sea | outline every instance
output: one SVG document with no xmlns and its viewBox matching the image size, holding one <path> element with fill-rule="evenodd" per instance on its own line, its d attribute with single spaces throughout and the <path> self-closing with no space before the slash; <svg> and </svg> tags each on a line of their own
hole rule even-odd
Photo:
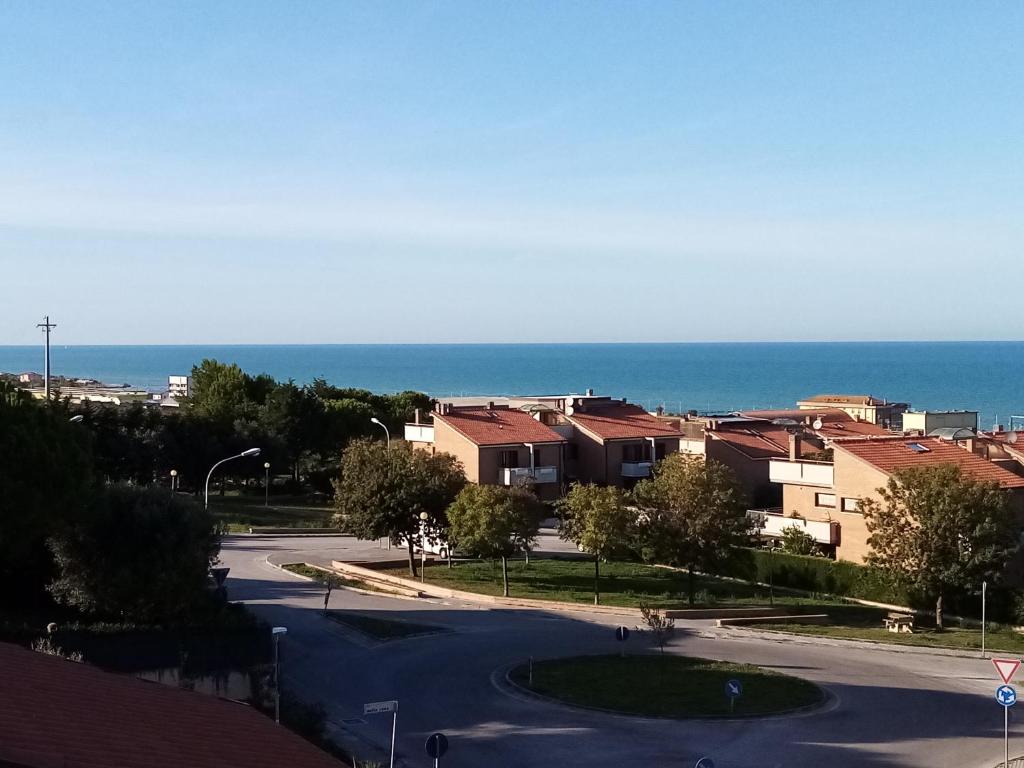
<svg viewBox="0 0 1024 768">
<path fill-rule="evenodd" d="M 977 409 L 984 429 L 1022 415 L 1014 424 L 1024 427 L 1024 342 L 837 342 L 833 343 L 650 343 L 572 344 L 307 345 L 90 346 L 52 346 L 51 357 L 53 373 L 162 391 L 170 374 L 186 374 L 206 357 L 237 364 L 250 373 L 263 373 L 302 384 L 319 377 L 339 386 L 357 387 L 383 393 L 412 389 L 438 396 L 505 395 L 581 393 L 590 387 L 597 393 L 626 398 L 652 410 L 660 405 L 671 411 L 727 412 L 740 409 L 790 407 L 799 399 L 819 393 L 864 394 L 910 403 L 914 409 Z M 42 346 L 0 346 L 0 372 L 43 371 Z"/>
</svg>

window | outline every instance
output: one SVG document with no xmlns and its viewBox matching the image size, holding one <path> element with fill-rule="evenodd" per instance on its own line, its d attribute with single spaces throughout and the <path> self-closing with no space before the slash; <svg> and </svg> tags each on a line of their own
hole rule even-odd
<svg viewBox="0 0 1024 768">
<path fill-rule="evenodd" d="M 542 456 L 542 452 L 540 447 L 535 446 L 533 456 L 534 462 L 534 466 L 543 466 Z"/>
<path fill-rule="evenodd" d="M 835 508 L 836 504 L 836 497 L 834 494 L 824 493 L 815 493 L 815 506 L 820 507 Z"/>
<path fill-rule="evenodd" d="M 511 450 L 502 450 L 499 455 L 499 460 L 501 468 L 515 468 L 519 467 L 518 450 L 513 449 Z"/>
<path fill-rule="evenodd" d="M 641 444 L 628 444 L 623 446 L 623 461 L 628 462 L 639 462 L 644 460 L 645 446 Z"/>
<path fill-rule="evenodd" d="M 859 500 L 855 498 L 844 497 L 842 500 L 842 511 L 847 512 L 858 512 Z"/>
<path fill-rule="evenodd" d="M 917 453 L 923 453 L 930 452 L 930 449 L 920 443 L 915 442 L 913 443 L 908 443 L 907 446 L 909 449 Z"/>
<path fill-rule="evenodd" d="M 665 458 L 666 454 L 666 444 L 658 441 L 655 445 L 655 456 L 656 460 L 661 460 Z"/>
</svg>

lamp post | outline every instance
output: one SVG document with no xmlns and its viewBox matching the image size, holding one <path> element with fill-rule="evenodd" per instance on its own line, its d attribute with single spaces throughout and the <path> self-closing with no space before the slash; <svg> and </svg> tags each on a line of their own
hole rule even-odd
<svg viewBox="0 0 1024 768">
<path fill-rule="evenodd" d="M 386 434 L 387 446 L 388 450 L 390 447 L 390 433 L 386 425 L 381 422 L 377 417 L 372 417 L 370 421 L 374 424 L 378 425 L 384 430 Z"/>
<path fill-rule="evenodd" d="M 280 672 L 279 641 L 281 636 L 287 634 L 287 628 L 282 626 L 275 626 L 272 630 L 272 634 L 274 642 L 274 664 L 275 710 L 275 722 L 280 725 Z"/>
<path fill-rule="evenodd" d="M 426 522 L 430 516 L 425 511 L 419 513 L 421 540 L 421 583 L 425 582 L 426 543 L 426 538 L 425 534 L 426 528 Z"/>
<path fill-rule="evenodd" d="M 204 491 L 204 508 L 208 510 L 209 487 L 209 483 L 213 473 L 218 466 L 232 460 L 245 457 L 252 457 L 257 456 L 261 453 L 261 448 L 250 448 L 239 454 L 228 457 L 217 462 L 211 467 L 206 479 Z"/>
<path fill-rule="evenodd" d="M 178 473 L 176 469 L 170 470 L 170 474 L 171 492 L 175 492 L 177 489 L 177 479 Z"/>
<path fill-rule="evenodd" d="M 265 476 L 265 507 L 269 507 L 269 470 L 271 466 L 269 462 L 264 462 Z"/>
</svg>

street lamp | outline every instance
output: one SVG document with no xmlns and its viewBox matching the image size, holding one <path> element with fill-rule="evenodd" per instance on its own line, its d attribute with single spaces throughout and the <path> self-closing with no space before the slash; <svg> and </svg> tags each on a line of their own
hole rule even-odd
<svg viewBox="0 0 1024 768">
<path fill-rule="evenodd" d="M 272 634 L 274 642 L 274 661 L 275 713 L 275 722 L 280 725 L 280 672 L 279 643 L 280 637 L 288 633 L 287 628 L 282 626 L 276 626 L 272 628 Z"/>
<path fill-rule="evenodd" d="M 209 483 L 213 473 L 218 466 L 229 461 L 240 458 L 257 456 L 261 453 L 261 448 L 250 448 L 239 454 L 228 457 L 217 462 L 211 467 L 206 479 L 204 493 L 204 508 L 208 510 L 209 487 Z"/>
<path fill-rule="evenodd" d="M 269 507 L 269 470 L 271 466 L 269 462 L 264 462 L 265 476 L 265 507 Z"/>
<path fill-rule="evenodd" d="M 386 434 L 387 444 L 387 448 L 390 449 L 390 434 L 388 429 L 386 425 L 381 422 L 377 417 L 372 417 L 370 421 L 375 424 L 383 428 Z"/>
<path fill-rule="evenodd" d="M 421 540 L 421 583 L 425 583 L 426 542 L 426 529 L 425 525 L 429 517 L 428 513 L 424 511 L 419 513 Z"/>
<path fill-rule="evenodd" d="M 176 469 L 170 470 L 171 485 L 171 489 L 172 493 L 176 491 L 177 487 L 177 479 L 178 473 Z"/>
</svg>

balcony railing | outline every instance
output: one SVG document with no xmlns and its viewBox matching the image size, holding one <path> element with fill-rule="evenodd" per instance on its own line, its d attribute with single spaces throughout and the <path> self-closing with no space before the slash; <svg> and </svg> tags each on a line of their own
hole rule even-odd
<svg viewBox="0 0 1024 768">
<path fill-rule="evenodd" d="M 498 484 L 509 486 L 525 483 L 545 484 L 558 482 L 558 471 L 556 466 L 537 466 L 532 469 L 528 467 L 512 468 L 500 468 L 498 474 Z"/>
<path fill-rule="evenodd" d="M 646 461 L 638 462 L 622 462 L 621 469 L 621 476 L 628 478 L 648 478 L 651 474 L 652 462 Z"/>
<path fill-rule="evenodd" d="M 767 510 L 748 510 L 747 516 L 760 523 L 760 534 L 773 538 L 780 538 L 785 528 L 795 527 L 812 536 L 817 543 L 832 545 L 839 544 L 840 528 L 839 522 L 833 521 L 814 521 L 791 517 L 785 517 Z"/>
<path fill-rule="evenodd" d="M 771 482 L 784 484 L 805 485 L 824 487 L 832 487 L 834 482 L 834 467 L 832 463 L 778 460 L 771 459 L 769 466 L 769 478 Z"/>
<path fill-rule="evenodd" d="M 404 430 L 404 436 L 406 441 L 433 443 L 434 441 L 434 426 L 431 424 L 406 424 Z"/>
</svg>

